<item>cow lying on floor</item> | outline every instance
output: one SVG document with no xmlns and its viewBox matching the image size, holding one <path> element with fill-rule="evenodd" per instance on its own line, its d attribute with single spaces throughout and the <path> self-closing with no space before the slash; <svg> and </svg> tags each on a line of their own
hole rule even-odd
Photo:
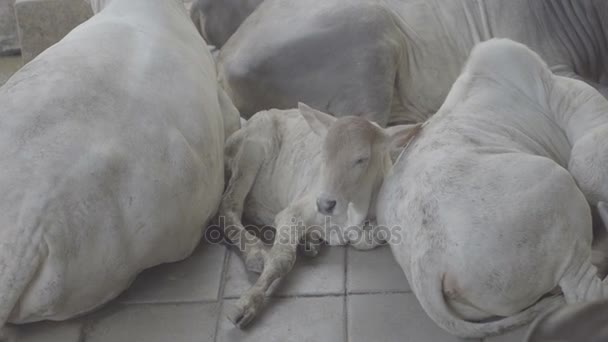
<svg viewBox="0 0 608 342">
<path fill-rule="evenodd" d="M 598 204 L 601 211 L 607 209 L 603 203 L 608 200 L 608 101 L 595 89 L 580 81 L 553 75 L 540 57 L 523 45 L 507 40 L 491 40 L 477 46 L 439 112 L 433 116 L 405 150 L 381 188 L 377 205 L 378 224 L 400 228 L 404 238 L 398 243 L 390 242 L 393 253 L 409 280 L 413 290 L 427 314 L 446 331 L 461 337 L 479 338 L 498 333 L 529 322 L 539 313 L 564 302 L 575 303 L 608 297 L 608 285 L 597 276 L 597 269 L 591 262 L 592 223 L 590 205 Z M 550 296 L 558 286 L 564 296 Z"/>
<path fill-rule="evenodd" d="M 305 235 L 320 234 L 306 239 L 307 243 L 321 238 L 331 245 L 342 245 L 348 243 L 359 249 L 369 249 L 379 244 L 382 240 L 362 228 L 366 220 L 374 221 L 376 195 L 385 175 L 392 165 L 391 146 L 403 144 L 419 129 L 419 125 L 405 126 L 385 130 L 362 118 L 354 117 L 335 118 L 301 104 L 297 110 L 273 110 L 257 113 L 247 124 L 228 139 L 226 149 L 226 168 L 231 171 L 231 177 L 220 207 L 220 214 L 225 220 L 225 233 L 232 243 L 241 247 L 247 268 L 261 273 L 257 282 L 236 304 L 229 317 L 237 326 L 242 327 L 249 323 L 262 307 L 264 295 L 272 283 L 289 272 L 295 262 L 298 243 Z M 274 244 L 270 252 L 265 251 L 262 242 L 246 231 L 241 222 L 242 218 L 260 225 L 274 225 L 277 231 Z M 312 242 L 308 247 L 314 256 L 317 246 Z M 335 163 L 331 168 L 326 165 L 329 159 Z"/>
<path fill-rule="evenodd" d="M 608 96 L 608 12 L 608 0 L 514 0 L 502 1 L 476 0 L 264 0 L 222 47 L 218 61 L 220 80 L 242 115 L 247 117 L 265 108 L 293 108 L 299 100 L 332 115 L 361 115 L 382 125 L 424 121 L 439 109 L 474 45 L 494 37 L 510 38 L 525 44 L 542 56 L 555 73 L 585 80 Z"/>
<path fill-rule="evenodd" d="M 23 323 L 45 320 L 63 320 L 92 310 L 119 295 L 144 268 L 186 258 L 197 245 L 205 224 L 215 213 L 220 202 L 224 184 L 223 155 L 225 138 L 239 127 L 238 113 L 217 84 L 213 60 L 205 44 L 190 21 L 181 0 L 92 0 L 91 4 L 97 14 L 22 68 L 0 90 L 0 192 L 0 330 L 6 322 Z M 7 328 L 0 341 L 10 338 Z"/>
</svg>

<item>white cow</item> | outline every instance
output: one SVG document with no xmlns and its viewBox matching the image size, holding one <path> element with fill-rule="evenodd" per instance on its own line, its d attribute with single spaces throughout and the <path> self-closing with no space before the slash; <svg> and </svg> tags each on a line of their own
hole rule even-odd
<svg viewBox="0 0 608 342">
<path fill-rule="evenodd" d="M 162 263 L 180 260 L 189 255 L 198 243 L 206 222 L 218 209 L 224 184 L 223 153 L 225 136 L 239 127 L 238 113 L 216 84 L 215 66 L 204 42 L 189 19 L 181 0 L 114 0 L 109 3 L 95 2 L 93 7 L 100 12 L 18 71 L 0 90 L 0 192 L 0 328 L 7 322 L 24 323 L 42 320 L 63 320 L 92 310 L 120 294 L 143 269 Z"/>
<path fill-rule="evenodd" d="M 475 43 L 494 37 L 510 38 L 526 44 L 543 57 L 554 71 L 562 75 L 584 79 L 608 96 L 608 68 L 605 62 L 608 58 L 608 1 L 602 0 L 316 0 L 266 0 L 251 14 L 222 48 L 218 59 L 221 82 L 243 115 L 247 116 L 267 108 L 292 108 L 299 100 L 333 115 L 361 115 L 380 124 L 424 121 L 440 107 Z"/>
<path fill-rule="evenodd" d="M 264 0 L 196 0 L 193 4 L 190 12 L 191 18 L 200 33 L 210 45 L 220 49 L 238 28 L 241 24 L 255 9 Z"/>
<path fill-rule="evenodd" d="M 331 245 L 351 244 L 357 249 L 370 249 L 382 242 L 379 236 L 373 236 L 376 231 L 363 229 L 366 220 L 374 221 L 376 196 L 385 174 L 392 165 L 390 147 L 404 143 L 420 126 L 414 125 L 384 130 L 364 119 L 356 117 L 335 118 L 300 103 L 299 110 L 273 110 L 257 113 L 243 128 L 228 139 L 226 149 L 226 168 L 231 170 L 231 177 L 220 208 L 220 217 L 224 219 L 226 236 L 241 249 L 248 270 L 262 272 L 257 282 L 234 306 L 228 318 L 239 327 L 247 325 L 261 309 L 265 293 L 274 281 L 284 277 L 291 269 L 295 261 L 297 246 L 306 235 L 307 254 L 316 255 L 319 237 Z M 241 218 L 261 226 L 273 225 L 276 229 L 275 243 L 269 253 L 265 251 L 263 243 L 245 230 L 241 222 Z M 341 166 L 337 173 L 323 167 L 329 159 Z M 328 143 L 338 147 L 330 152 L 324 148 Z"/>
<path fill-rule="evenodd" d="M 401 232 L 390 239 L 391 248 L 425 311 L 441 328 L 461 337 L 484 337 L 527 323 L 543 310 L 558 304 L 563 297 L 547 298 L 558 286 L 568 304 L 608 297 L 608 285 L 597 276 L 597 269 L 591 263 L 592 222 L 589 202 L 598 204 L 608 218 L 603 202 L 608 201 L 608 101 L 590 86 L 580 81 L 553 75 L 540 57 L 524 46 L 508 40 L 492 40 L 475 47 L 467 64 L 438 113 L 432 117 L 403 153 L 380 190 L 377 206 L 378 223 L 388 227 L 399 227 Z"/>
</svg>

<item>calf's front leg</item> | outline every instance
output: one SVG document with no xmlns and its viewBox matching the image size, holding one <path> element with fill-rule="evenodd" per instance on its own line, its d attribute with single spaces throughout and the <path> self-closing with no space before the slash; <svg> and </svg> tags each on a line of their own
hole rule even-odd
<svg viewBox="0 0 608 342">
<path fill-rule="evenodd" d="M 237 302 L 228 314 L 228 318 L 239 328 L 243 328 L 255 318 L 264 305 L 264 299 L 267 291 L 274 281 L 282 278 L 289 273 L 296 261 L 297 248 L 300 241 L 307 231 L 305 224 L 310 223 L 310 218 L 315 216 L 304 200 L 298 203 L 287 208 L 277 215 L 275 219 L 276 229 L 277 233 L 274 244 L 270 251 L 265 255 L 264 266 L 262 273 L 256 282 Z"/>
</svg>

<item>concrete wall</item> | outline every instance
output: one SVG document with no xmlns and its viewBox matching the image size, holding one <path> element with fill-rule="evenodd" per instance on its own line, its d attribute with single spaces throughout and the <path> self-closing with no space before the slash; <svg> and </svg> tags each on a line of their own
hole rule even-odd
<svg viewBox="0 0 608 342">
<path fill-rule="evenodd" d="M 17 15 L 18 29 L 23 61 L 26 63 L 34 58 L 43 51 L 60 40 L 74 28 L 92 16 L 92 11 L 90 5 L 83 0 L 16 0 L 15 6 Z"/>
<path fill-rule="evenodd" d="M 15 54 L 19 52 L 19 47 L 17 29 L 14 6 L 14 0 L 0 0 L 0 56 L 5 55 Z"/>
</svg>

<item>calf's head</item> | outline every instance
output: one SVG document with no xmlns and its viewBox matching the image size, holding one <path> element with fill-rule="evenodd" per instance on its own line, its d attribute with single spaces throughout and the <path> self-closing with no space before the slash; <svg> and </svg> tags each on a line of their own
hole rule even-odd
<svg viewBox="0 0 608 342">
<path fill-rule="evenodd" d="M 364 219 L 372 208 L 375 196 L 386 174 L 392 165 L 391 154 L 391 149 L 400 146 L 405 146 L 409 141 L 420 129 L 421 125 L 406 125 L 385 129 L 363 118 L 351 116 L 336 118 L 311 108 L 303 104 L 299 104 L 299 110 L 314 133 L 318 135 L 323 141 L 321 154 L 322 160 L 316 195 L 316 203 L 318 211 L 323 215 L 336 216 L 346 214 L 351 210 L 355 210 L 358 216 Z"/>
</svg>

